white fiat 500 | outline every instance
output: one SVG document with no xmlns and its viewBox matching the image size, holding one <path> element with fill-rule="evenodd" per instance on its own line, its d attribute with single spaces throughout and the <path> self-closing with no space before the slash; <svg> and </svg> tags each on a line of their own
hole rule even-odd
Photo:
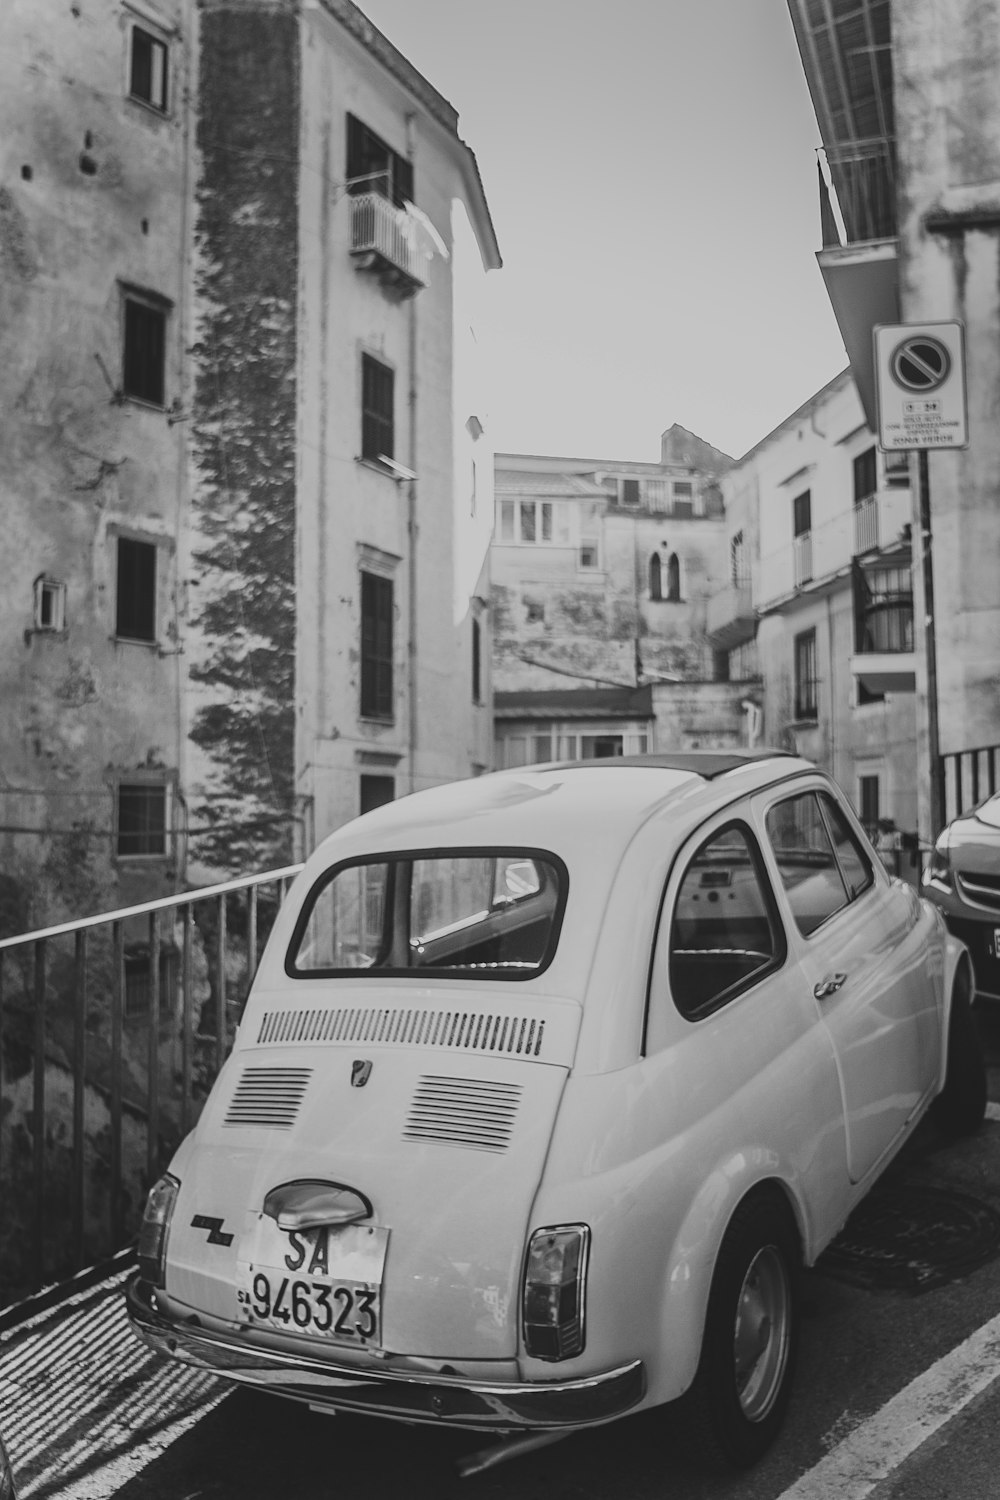
<svg viewBox="0 0 1000 1500">
<path fill-rule="evenodd" d="M 791 756 L 702 754 L 557 765 L 509 771 L 418 793 L 345 825 L 308 859 L 274 925 L 230 1055 L 198 1123 L 150 1194 L 127 1301 L 134 1328 L 154 1347 L 182 1360 L 322 1408 L 533 1437 L 567 1432 L 686 1396 L 722 1452 L 738 1467 L 754 1462 L 776 1434 L 786 1406 L 796 1344 L 796 1270 L 814 1262 L 929 1108 L 948 1133 L 972 1131 L 985 1114 L 985 1076 L 971 1012 L 969 955 L 915 890 L 889 878 L 837 786 L 807 762 Z"/>
</svg>

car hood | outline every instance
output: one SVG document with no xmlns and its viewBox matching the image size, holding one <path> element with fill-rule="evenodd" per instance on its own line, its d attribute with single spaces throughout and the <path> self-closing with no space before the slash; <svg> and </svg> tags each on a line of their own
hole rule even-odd
<svg viewBox="0 0 1000 1500">
<path fill-rule="evenodd" d="M 950 825 L 947 835 L 947 847 L 950 860 L 955 867 L 969 872 L 1000 875 L 1000 825 L 995 819 L 997 815 L 991 803 L 974 813 L 957 819 Z M 981 816 L 988 809 L 991 815 L 988 819 Z"/>
<path fill-rule="evenodd" d="M 511 1358 L 517 1353 L 519 1283 L 531 1213 L 579 1026 L 579 1007 L 553 999 L 532 1002 L 451 992 L 403 1002 L 398 991 L 363 989 L 360 1005 L 331 1004 L 311 985 L 307 1001 L 296 985 L 254 1006 L 177 1168 L 181 1186 L 168 1243 L 167 1293 L 194 1310 L 237 1322 L 240 1316 L 238 1291 L 266 1233 L 264 1198 L 281 1185 L 309 1178 L 342 1186 L 371 1204 L 370 1224 L 388 1232 L 381 1293 L 383 1348 L 392 1353 L 445 1360 Z"/>
</svg>

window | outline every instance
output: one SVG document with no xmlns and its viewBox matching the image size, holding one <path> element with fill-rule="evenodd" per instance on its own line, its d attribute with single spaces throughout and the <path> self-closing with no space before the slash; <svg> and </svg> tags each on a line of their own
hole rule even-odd
<svg viewBox="0 0 1000 1500">
<path fill-rule="evenodd" d="M 599 558 L 598 545 L 596 541 L 588 539 L 581 542 L 579 557 L 579 565 L 581 569 L 596 569 L 599 564 Z"/>
<path fill-rule="evenodd" d="M 855 505 L 876 493 L 877 487 L 877 452 L 874 445 L 853 459 L 853 496 Z"/>
<path fill-rule="evenodd" d="M 566 896 L 567 876 L 556 857 L 531 850 L 487 849 L 470 851 L 438 850 L 338 866 L 315 887 L 298 922 L 285 963 L 290 977 L 314 977 L 361 970 L 374 976 L 417 972 L 464 979 L 531 979 L 548 965 L 554 952 Z"/>
<path fill-rule="evenodd" d="M 748 582 L 744 544 L 744 534 L 741 529 L 730 538 L 730 579 L 733 585 L 738 587 L 744 585 Z"/>
<path fill-rule="evenodd" d="M 391 719 L 393 715 L 393 639 L 394 589 L 392 580 L 367 572 L 361 572 L 361 715 L 368 718 Z"/>
<path fill-rule="evenodd" d="M 347 114 L 347 166 L 348 192 L 353 195 L 374 192 L 402 207 L 406 201 L 414 202 L 413 166 L 407 159 L 393 151 L 384 141 L 353 115 Z"/>
<path fill-rule="evenodd" d="M 360 778 L 360 813 L 364 814 L 393 801 L 395 797 L 395 781 L 393 776 L 373 774 L 362 774 Z"/>
<path fill-rule="evenodd" d="M 866 774 L 858 776 L 860 819 L 870 837 L 874 838 L 877 834 L 880 815 L 880 779 L 878 774 Z"/>
<path fill-rule="evenodd" d="M 122 389 L 124 396 L 159 407 L 165 405 L 165 364 L 167 305 L 161 301 L 128 291 L 124 296 L 124 339 Z"/>
<path fill-rule="evenodd" d="M 371 460 L 394 457 L 394 371 L 366 353 L 362 358 L 362 457 Z"/>
<path fill-rule="evenodd" d="M 566 546 L 570 544 L 569 515 L 566 507 L 551 501 L 521 500 L 501 500 L 499 504 L 499 535 L 501 541 L 524 545 L 551 544 Z"/>
<path fill-rule="evenodd" d="M 480 704 L 482 700 L 482 636 L 480 623 L 478 619 L 473 618 L 472 622 L 471 643 L 472 655 L 471 668 L 472 690 L 472 700 L 474 704 Z"/>
<path fill-rule="evenodd" d="M 131 34 L 129 81 L 129 92 L 131 97 L 160 112 L 166 112 L 168 100 L 168 48 L 164 42 L 138 25 L 132 25 Z"/>
<path fill-rule="evenodd" d="M 811 792 L 786 800 L 769 809 L 766 820 L 767 832 L 798 931 L 808 937 L 873 883 L 873 870 L 839 808 L 827 794 Z"/>
<path fill-rule="evenodd" d="M 151 955 L 147 945 L 135 945 L 126 950 L 124 958 L 124 1015 L 126 1020 L 148 1016 L 151 1010 L 152 988 L 152 968 Z M 159 1005 L 161 1016 L 165 1011 L 164 1001 L 169 1002 L 175 977 L 176 962 L 173 951 L 161 948 L 158 967 L 159 971 Z"/>
<path fill-rule="evenodd" d="M 903 565 L 858 568 L 855 573 L 856 648 L 859 653 L 913 652 L 913 600 L 911 567 Z"/>
<path fill-rule="evenodd" d="M 640 480 L 636 478 L 627 478 L 620 481 L 620 504 L 624 506 L 637 507 L 641 502 Z"/>
<path fill-rule="evenodd" d="M 887 486 L 895 488 L 910 486 L 909 452 L 905 451 L 889 451 L 884 456 L 884 465 L 885 481 Z"/>
<path fill-rule="evenodd" d="M 156 640 L 156 592 L 157 548 L 154 544 L 119 536 L 117 543 L 116 619 L 115 634 L 120 639 L 149 642 Z"/>
<path fill-rule="evenodd" d="M 807 490 L 793 498 L 793 536 L 798 537 L 808 534 L 811 530 L 811 492 Z"/>
<path fill-rule="evenodd" d="M 795 716 L 798 720 L 816 720 L 818 711 L 817 695 L 816 642 L 815 628 L 794 636 Z"/>
<path fill-rule="evenodd" d="M 34 626 L 35 630 L 58 632 L 65 628 L 65 614 L 66 584 L 40 575 L 34 582 Z"/>
<path fill-rule="evenodd" d="M 121 784 L 117 788 L 116 811 L 116 848 L 118 856 L 123 858 L 136 857 L 163 856 L 166 852 L 167 806 L 167 789 L 164 784 L 150 783 Z"/>
<path fill-rule="evenodd" d="M 661 565 L 659 553 L 655 552 L 650 556 L 649 569 L 649 596 L 652 601 L 662 600 Z"/>
<path fill-rule="evenodd" d="M 694 514 L 693 495 L 693 485 L 687 481 L 675 481 L 672 488 L 673 496 L 673 514 L 679 518 L 690 518 Z"/>
<path fill-rule="evenodd" d="M 745 990 L 784 960 L 784 942 L 771 891 L 755 841 L 741 824 L 731 824 L 712 835 L 698 850 L 683 873 L 676 899 L 670 928 L 669 979 L 675 1006 L 689 1019 L 699 1019 Z"/>
<path fill-rule="evenodd" d="M 667 563 L 667 578 L 666 597 L 669 602 L 680 602 L 681 598 L 680 569 L 680 561 L 676 554 L 672 552 Z"/>
</svg>

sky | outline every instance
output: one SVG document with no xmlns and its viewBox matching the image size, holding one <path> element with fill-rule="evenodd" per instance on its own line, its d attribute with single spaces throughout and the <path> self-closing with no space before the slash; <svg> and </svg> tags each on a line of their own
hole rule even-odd
<svg viewBox="0 0 1000 1500">
<path fill-rule="evenodd" d="M 734 457 L 740 457 L 848 364 L 815 258 L 820 232 L 815 148 L 820 140 L 785 0 L 358 0 L 368 17 L 459 112 L 459 132 L 477 157 L 504 264 L 489 275 L 479 339 L 490 370 L 489 436 L 498 451 L 656 461 L 661 433 L 676 422 Z"/>
</svg>

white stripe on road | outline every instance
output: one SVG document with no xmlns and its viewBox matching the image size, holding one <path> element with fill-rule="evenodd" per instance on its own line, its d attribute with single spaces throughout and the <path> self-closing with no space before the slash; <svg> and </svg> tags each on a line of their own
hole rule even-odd
<svg viewBox="0 0 1000 1500">
<path fill-rule="evenodd" d="M 1000 1314 L 982 1326 L 914 1380 L 871 1417 L 861 1423 L 852 1433 L 780 1496 L 778 1500 L 863 1500 L 925 1441 L 954 1418 L 972 1400 L 1000 1379 Z"/>
</svg>

